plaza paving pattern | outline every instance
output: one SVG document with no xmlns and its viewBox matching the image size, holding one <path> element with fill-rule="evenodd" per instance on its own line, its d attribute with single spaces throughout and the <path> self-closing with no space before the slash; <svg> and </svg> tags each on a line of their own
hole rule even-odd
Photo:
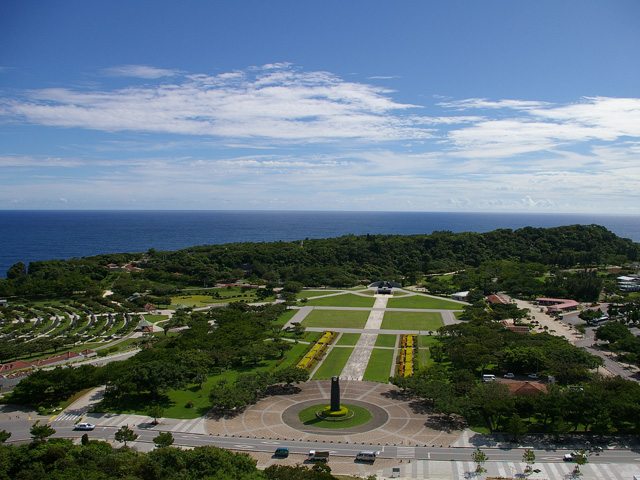
<svg viewBox="0 0 640 480">
<path fill-rule="evenodd" d="M 460 435 L 460 430 L 443 430 L 436 418 L 425 415 L 414 401 L 406 398 L 397 388 L 391 385 L 372 382 L 352 381 L 341 381 L 341 402 L 363 405 L 371 404 L 372 420 L 363 425 L 342 431 L 338 429 L 325 430 L 302 425 L 297 418 L 297 412 L 316 401 L 320 404 L 329 403 L 330 393 L 330 380 L 306 382 L 300 385 L 300 391 L 294 394 L 270 396 L 247 408 L 243 413 L 231 418 L 208 418 L 206 422 L 206 432 L 215 435 L 231 435 L 239 437 L 327 442 L 330 438 L 332 442 L 381 445 L 401 445 L 410 446 L 451 445 Z"/>
</svg>

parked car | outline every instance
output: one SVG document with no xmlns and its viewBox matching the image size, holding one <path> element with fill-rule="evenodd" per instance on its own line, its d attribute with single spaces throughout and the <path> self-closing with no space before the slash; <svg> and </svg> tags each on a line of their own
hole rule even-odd
<svg viewBox="0 0 640 480">
<path fill-rule="evenodd" d="M 568 453 L 563 456 L 563 461 L 572 462 L 574 458 L 574 457 L 573 453 Z"/>
<path fill-rule="evenodd" d="M 282 458 L 287 458 L 289 455 L 289 448 L 283 447 L 279 447 L 275 450 L 274 455 L 275 457 Z"/>
<path fill-rule="evenodd" d="M 85 430 L 87 431 L 94 430 L 95 426 L 94 424 L 84 423 L 79 423 L 75 425 L 74 429 L 77 430 Z"/>
<path fill-rule="evenodd" d="M 376 457 L 379 453 L 378 451 L 360 451 L 356 456 L 356 461 L 366 462 L 370 462 L 372 463 L 375 461 Z"/>
<path fill-rule="evenodd" d="M 530 374 L 527 376 L 532 379 L 538 379 L 538 374 L 534 373 Z"/>
<path fill-rule="evenodd" d="M 513 378 L 515 377 L 514 373 L 506 373 L 504 376 L 504 378 Z"/>
<path fill-rule="evenodd" d="M 315 462 L 328 462 L 329 458 L 329 451 L 321 451 L 311 450 L 308 457 L 308 461 Z"/>
</svg>

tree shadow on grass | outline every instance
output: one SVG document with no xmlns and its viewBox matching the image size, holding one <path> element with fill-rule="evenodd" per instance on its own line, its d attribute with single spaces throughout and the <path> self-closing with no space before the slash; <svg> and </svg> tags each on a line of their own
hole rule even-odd
<svg viewBox="0 0 640 480">
<path fill-rule="evenodd" d="M 405 391 L 392 389 L 385 392 L 381 392 L 381 396 L 391 399 L 401 401 L 407 401 L 411 399 L 415 398 L 415 395 L 407 390 Z"/>
<path fill-rule="evenodd" d="M 155 396 L 148 393 L 142 393 L 138 394 L 126 395 L 119 399 L 109 396 L 105 396 L 101 402 L 94 407 L 94 411 L 106 413 L 126 413 L 137 412 L 145 416 L 147 411 L 152 405 L 158 405 L 166 409 L 173 407 L 175 404 L 167 395 Z"/>
<path fill-rule="evenodd" d="M 454 416 L 449 417 L 445 415 L 434 414 L 428 416 L 424 424 L 425 427 L 435 430 L 443 431 L 447 433 L 451 433 L 455 431 L 459 431 L 466 427 L 466 423 L 462 417 Z"/>
<path fill-rule="evenodd" d="M 241 407 L 236 409 L 230 409 L 226 410 L 217 408 L 204 407 L 199 409 L 199 413 L 209 419 L 218 421 L 224 419 L 232 419 L 245 412 L 245 407 Z"/>
<path fill-rule="evenodd" d="M 268 387 L 265 393 L 267 396 L 284 395 L 293 395 L 301 393 L 303 391 L 298 386 L 292 385 L 286 386 L 288 385 L 278 384 L 276 385 L 272 385 Z"/>
</svg>

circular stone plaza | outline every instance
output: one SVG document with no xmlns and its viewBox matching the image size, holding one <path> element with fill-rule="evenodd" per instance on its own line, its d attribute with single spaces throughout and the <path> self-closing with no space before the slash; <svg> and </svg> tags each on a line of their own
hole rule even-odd
<svg viewBox="0 0 640 480">
<path fill-rule="evenodd" d="M 341 381 L 341 402 L 366 408 L 371 414 L 371 420 L 359 426 L 343 428 L 323 428 L 303 424 L 299 418 L 299 412 L 313 405 L 320 405 L 329 403 L 331 384 L 330 379 L 301 383 L 299 393 L 271 396 L 247 407 L 244 412 L 231 418 L 207 419 L 206 427 L 208 434 L 263 439 L 271 441 L 286 440 L 362 445 L 363 451 L 372 445 L 379 451 L 385 446 L 413 447 L 418 446 L 448 446 L 460 437 L 460 430 L 446 431 L 434 417 L 428 416 L 420 408 L 420 404 L 410 399 L 394 386 L 375 382 L 351 381 Z M 354 463 L 354 457 L 331 456 L 330 465 L 334 474 L 365 474 L 384 469 L 389 471 L 400 463 L 399 459 L 377 459 L 374 466 Z M 262 469 L 273 463 L 294 465 L 304 462 L 306 454 L 291 454 L 288 459 L 273 459 L 271 453 L 250 452 Z"/>
</svg>

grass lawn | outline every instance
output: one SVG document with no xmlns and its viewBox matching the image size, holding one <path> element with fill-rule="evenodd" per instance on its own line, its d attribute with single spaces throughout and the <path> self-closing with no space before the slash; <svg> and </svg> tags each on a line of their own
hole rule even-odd
<svg viewBox="0 0 640 480">
<path fill-rule="evenodd" d="M 389 334 L 380 334 L 377 338 L 375 344 L 376 347 L 388 347 L 395 348 L 397 341 L 397 335 Z"/>
<path fill-rule="evenodd" d="M 445 299 L 434 298 L 419 294 L 400 298 L 390 298 L 387 305 L 388 308 L 408 308 L 427 309 L 450 310 L 462 310 L 463 305 L 458 303 L 452 302 Z"/>
<path fill-rule="evenodd" d="M 163 418 L 192 419 L 203 415 L 209 411 L 211 407 L 208 394 L 220 379 L 225 378 L 228 383 L 233 383 L 240 373 L 250 373 L 258 371 L 275 371 L 295 364 L 309 346 L 301 343 L 297 344 L 292 344 L 292 349 L 285 353 L 285 361 L 276 367 L 277 358 L 265 360 L 256 367 L 248 366 L 233 370 L 224 371 L 221 376 L 217 370 L 207 375 L 207 380 L 200 389 L 196 384 L 188 385 L 186 389 L 169 390 L 164 400 L 160 403 L 165 409 Z M 112 412 L 145 415 L 152 402 L 146 394 L 133 396 L 124 401 L 120 407 L 114 406 L 104 409 L 105 413 Z M 187 407 L 188 403 L 193 401 L 193 407 Z"/>
<path fill-rule="evenodd" d="M 427 348 L 420 348 L 418 351 L 418 356 L 419 368 L 425 367 L 428 365 L 430 358 L 430 350 Z"/>
<path fill-rule="evenodd" d="M 340 337 L 336 345 L 347 345 L 345 346 L 355 345 L 360 337 L 361 334 L 355 333 L 343 333 Z"/>
<path fill-rule="evenodd" d="M 296 294 L 297 299 L 307 298 L 320 297 L 328 295 L 331 295 L 342 292 L 337 290 L 318 290 L 310 291 L 304 290 Z"/>
<path fill-rule="evenodd" d="M 440 343 L 438 336 L 432 335 L 433 336 L 427 335 L 421 335 L 419 338 L 419 347 L 422 348 L 427 347 L 429 348 Z"/>
<path fill-rule="evenodd" d="M 352 352 L 353 352 L 353 348 L 347 347 L 345 348 L 333 348 L 329 354 L 325 358 L 313 377 L 314 380 L 323 379 L 329 379 L 333 376 L 340 375 Z"/>
<path fill-rule="evenodd" d="M 219 288 L 208 290 L 207 293 L 193 294 L 184 294 L 177 296 L 171 298 L 171 307 L 174 308 L 179 305 L 184 305 L 190 307 L 201 307 L 213 304 L 226 303 L 237 301 L 256 302 L 256 289 L 247 289 L 244 293 L 241 287 L 233 287 L 231 288 Z M 265 299 L 265 301 L 272 301 L 276 299 L 273 297 Z"/>
<path fill-rule="evenodd" d="M 316 412 L 326 406 L 326 404 L 319 404 L 302 410 L 299 414 L 299 419 L 306 425 L 310 425 L 322 428 L 333 429 L 340 429 L 349 428 L 364 424 L 371 420 L 372 416 L 370 412 L 363 407 L 347 404 L 340 405 L 347 408 L 354 413 L 354 417 L 340 421 L 330 421 L 321 419 L 316 416 Z"/>
<path fill-rule="evenodd" d="M 419 330 L 434 331 L 444 325 L 440 313 L 434 312 L 392 312 L 385 312 L 381 328 L 384 329 L 407 330 Z"/>
<path fill-rule="evenodd" d="M 375 302 L 375 298 L 369 298 L 349 293 L 345 293 L 345 294 L 309 300 L 305 305 L 314 306 L 327 306 L 350 307 L 365 307 L 372 308 Z"/>
<path fill-rule="evenodd" d="M 308 327 L 329 328 L 335 328 L 339 327 L 348 328 L 364 328 L 369 315 L 369 311 L 354 311 L 332 310 L 313 310 L 302 322 L 303 326 Z"/>
<path fill-rule="evenodd" d="M 388 349 L 378 349 L 374 348 L 371 355 L 370 359 L 364 374 L 363 380 L 368 381 L 372 381 L 384 383 L 388 383 L 392 365 L 394 360 L 394 350 Z"/>
<path fill-rule="evenodd" d="M 160 321 L 169 319 L 168 315 L 162 315 L 148 314 L 144 314 L 143 317 L 148 321 L 154 323 Z"/>
<path fill-rule="evenodd" d="M 297 312 L 297 310 L 285 310 L 273 323 L 274 327 L 276 325 L 283 327 Z"/>
</svg>

